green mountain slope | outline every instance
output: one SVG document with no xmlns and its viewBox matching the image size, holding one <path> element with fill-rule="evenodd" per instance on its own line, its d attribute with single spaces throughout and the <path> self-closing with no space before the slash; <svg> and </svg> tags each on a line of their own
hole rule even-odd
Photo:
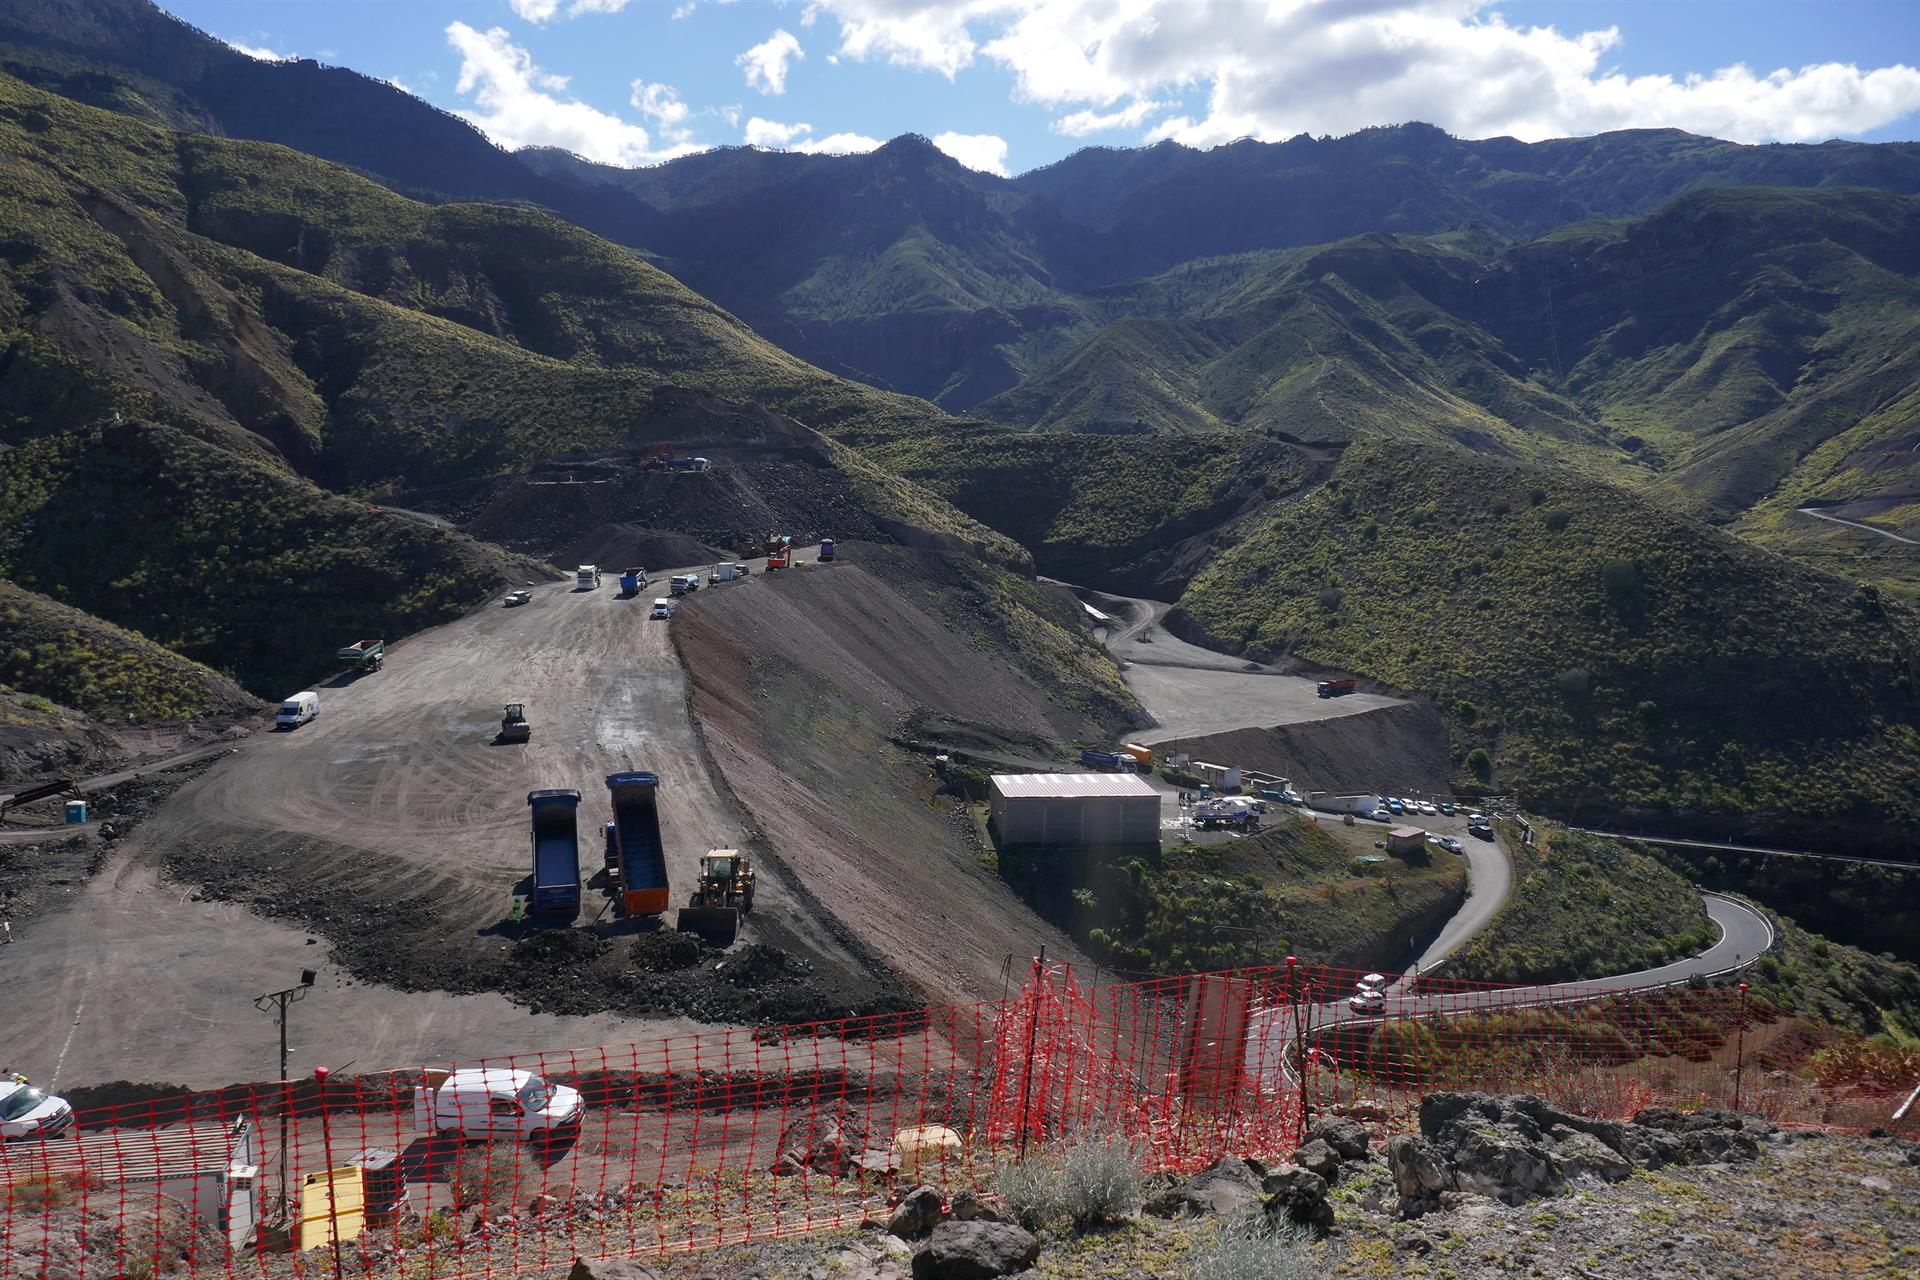
<svg viewBox="0 0 1920 1280">
<path fill-rule="evenodd" d="M 1654 829 L 1762 829 L 1814 838 L 1839 831 L 1897 843 L 1915 830 L 1908 800 L 1920 782 L 1920 622 L 1873 590 L 1794 565 L 1603 483 L 1465 456 L 1368 440 L 1349 448 L 1328 484 L 1299 503 L 1280 506 L 1200 574 L 1182 597 L 1174 619 L 1224 645 L 1364 673 L 1434 698 L 1450 713 L 1460 779 L 1519 793 L 1525 805 L 1563 817 L 1635 815 Z"/>
</svg>

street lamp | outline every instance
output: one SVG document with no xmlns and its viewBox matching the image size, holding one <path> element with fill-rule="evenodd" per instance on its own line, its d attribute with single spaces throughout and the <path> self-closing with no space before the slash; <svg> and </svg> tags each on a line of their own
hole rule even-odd
<svg viewBox="0 0 1920 1280">
<path fill-rule="evenodd" d="M 280 1190 L 283 1198 L 291 1198 L 291 1190 L 288 1184 L 288 1133 L 291 1091 L 288 1081 L 289 1058 L 287 1024 L 288 1005 L 303 998 L 316 983 L 316 970 L 303 968 L 299 985 L 257 997 L 253 1003 L 260 1011 L 275 1014 L 279 1033 L 279 1065 L 277 1078 L 282 1084 L 283 1094 L 280 1118 Z"/>
</svg>

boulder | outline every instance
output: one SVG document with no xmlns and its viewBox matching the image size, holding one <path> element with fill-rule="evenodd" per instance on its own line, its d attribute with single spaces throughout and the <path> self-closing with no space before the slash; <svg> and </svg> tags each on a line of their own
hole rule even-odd
<svg viewBox="0 0 1920 1280">
<path fill-rule="evenodd" d="M 1328 1117 L 1315 1122 L 1306 1133 L 1310 1144 L 1314 1140 L 1323 1141 L 1341 1160 L 1359 1160 L 1367 1157 L 1371 1136 L 1367 1129 L 1355 1120 L 1342 1117 Z"/>
<path fill-rule="evenodd" d="M 998 1222 L 1007 1220 L 1000 1212 L 985 1202 L 975 1191 L 965 1190 L 955 1195 L 950 1208 L 951 1218 L 962 1221 L 980 1220 Z"/>
<path fill-rule="evenodd" d="M 887 1233 L 902 1239 L 914 1237 L 929 1231 L 944 1219 L 945 1213 L 940 1192 L 925 1185 L 911 1189 L 893 1210 L 886 1225 Z"/>
<path fill-rule="evenodd" d="M 1481 1193 L 1510 1205 L 1519 1205 L 1529 1198 L 1559 1190 L 1565 1178 L 1550 1152 L 1537 1142 L 1529 1140 L 1518 1129 L 1505 1125 L 1465 1128 L 1457 1121 L 1448 1126 L 1455 1183 L 1459 1190 Z"/>
<path fill-rule="evenodd" d="M 1147 1196 L 1142 1207 L 1144 1212 L 1162 1218 L 1214 1216 L 1228 1217 L 1249 1209 L 1259 1202 L 1263 1193 L 1261 1178 L 1249 1163 L 1228 1155 L 1186 1181 L 1176 1181 Z"/>
<path fill-rule="evenodd" d="M 1341 1166 L 1339 1154 L 1323 1139 L 1315 1138 L 1294 1153 L 1293 1163 L 1307 1169 L 1331 1183 L 1337 1182 Z"/>
<path fill-rule="evenodd" d="M 1334 1210 L 1327 1199 L 1327 1180 L 1307 1169 L 1293 1165 L 1284 1165 L 1267 1174 L 1262 1187 L 1269 1194 L 1264 1206 L 1265 1217 L 1275 1227 L 1307 1228 L 1318 1235 L 1327 1235 L 1334 1225 Z"/>
<path fill-rule="evenodd" d="M 837 1177 L 855 1172 L 868 1149 L 864 1133 L 859 1131 L 849 1115 L 837 1111 L 823 1114 L 804 1116 L 791 1123 L 782 1131 L 772 1171 L 776 1174 L 795 1174 L 807 1169 Z"/>
<path fill-rule="evenodd" d="M 589 1259 L 576 1257 L 566 1280 L 659 1280 L 657 1272 L 638 1261 L 630 1259 Z"/>
<path fill-rule="evenodd" d="M 1610 1183 L 1621 1181 L 1633 1174 L 1633 1162 L 1592 1134 L 1556 1125 L 1551 1135 L 1554 1140 L 1553 1154 L 1562 1171 L 1570 1178 L 1582 1178 Z"/>
<path fill-rule="evenodd" d="M 1036 1237 L 1014 1224 L 981 1221 L 948 1221 L 936 1225 L 926 1247 L 912 1257 L 912 1280 L 985 1280 L 1026 1270 L 1036 1263 L 1040 1247 Z"/>
<path fill-rule="evenodd" d="M 1453 1170 L 1433 1144 L 1424 1138 L 1410 1135 L 1398 1135 L 1388 1140 L 1385 1153 L 1389 1169 L 1400 1197 L 1400 1211 L 1405 1216 L 1414 1217 L 1436 1206 L 1441 1193 L 1455 1189 L 1456 1184 Z"/>
</svg>

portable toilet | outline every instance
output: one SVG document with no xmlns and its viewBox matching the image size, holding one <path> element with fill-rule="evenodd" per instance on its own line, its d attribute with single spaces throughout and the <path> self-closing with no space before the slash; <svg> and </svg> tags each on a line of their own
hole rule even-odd
<svg viewBox="0 0 1920 1280">
<path fill-rule="evenodd" d="M 88 820 L 87 815 L 88 807 L 85 799 L 67 801 L 65 807 L 65 822 L 70 825 L 85 824 Z"/>
</svg>

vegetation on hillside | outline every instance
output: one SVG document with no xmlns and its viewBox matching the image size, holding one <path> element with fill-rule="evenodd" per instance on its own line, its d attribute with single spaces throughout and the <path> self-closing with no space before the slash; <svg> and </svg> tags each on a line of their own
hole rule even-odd
<svg viewBox="0 0 1920 1280">
<path fill-rule="evenodd" d="M 1502 823 L 1502 833 L 1514 859 L 1512 896 L 1487 928 L 1446 962 L 1444 976 L 1451 979 L 1522 984 L 1574 981 L 1651 969 L 1707 949 L 1719 935 L 1693 888 L 1651 855 L 1631 845 L 1538 822 L 1534 844 L 1521 844 L 1517 825 Z"/>
<path fill-rule="evenodd" d="M 17 703 L 10 699 L 0 718 L 14 721 L 33 712 L 35 699 L 44 699 L 41 715 L 54 716 L 57 707 L 71 708 L 104 723 L 122 725 L 193 719 L 217 715 L 241 715 L 260 709 L 260 702 L 231 680 L 148 639 L 0 579 L 0 683 L 26 696 Z"/>
<path fill-rule="evenodd" d="M 1777 948 L 1746 974 L 1755 996 L 1837 1027 L 1867 1035 L 1881 1035 L 1910 1048 L 1920 1048 L 1920 966 L 1833 941 L 1802 928 L 1789 917 L 1774 916 L 1781 937 Z"/>
<path fill-rule="evenodd" d="M 1704 819 L 1765 822 L 1784 832 L 1833 820 L 1897 829 L 1911 823 L 1908 800 L 1920 787 L 1920 630 L 1911 614 L 1863 587 L 1792 565 L 1611 487 L 1562 473 L 1499 465 L 1448 450 L 1414 451 L 1370 441 L 1349 448 L 1330 483 L 1298 503 L 1280 506 L 1193 580 L 1173 618 L 1236 650 L 1297 657 L 1375 677 L 1403 690 L 1432 696 L 1451 718 L 1461 781 L 1519 791 L 1529 808 L 1559 815 L 1655 815 L 1663 825 Z"/>
<path fill-rule="evenodd" d="M 371 509 L 364 503 L 330 495 L 272 465 L 245 460 L 169 426 L 138 424 L 75 430 L 26 442 L 0 460 L 0 574 L 132 630 L 206 666 L 227 673 L 261 697 L 278 697 L 329 669 L 335 648 L 367 636 L 394 637 L 457 616 L 530 567 L 456 533 Z M 66 674 L 52 661 L 37 678 L 15 667 L 0 678 L 32 690 L 37 680 L 61 684 L 47 695 L 89 711 L 116 709 L 117 701 L 144 718 L 204 714 L 216 701 L 200 692 L 192 663 L 159 667 L 173 683 L 147 693 L 106 681 L 91 663 L 111 660 L 112 647 Z M 155 665 L 138 644 L 117 647 Z M 128 662 L 130 679 L 142 679 L 139 668 Z"/>
<path fill-rule="evenodd" d="M 1334 828 L 1288 813 L 1252 837 L 1207 845 L 1168 844 L 1159 852 L 1117 861 L 1076 861 L 1068 851 L 999 855 L 1000 872 L 1047 917 L 1061 921 L 1100 961 L 1123 971 L 1158 975 L 1280 962 L 1289 953 L 1311 961 L 1349 966 L 1386 965 L 1405 954 L 1410 937 L 1450 914 L 1465 888 L 1465 866 L 1460 857 L 1435 848 L 1416 860 L 1380 855 L 1364 837 L 1372 831 Z"/>
</svg>

